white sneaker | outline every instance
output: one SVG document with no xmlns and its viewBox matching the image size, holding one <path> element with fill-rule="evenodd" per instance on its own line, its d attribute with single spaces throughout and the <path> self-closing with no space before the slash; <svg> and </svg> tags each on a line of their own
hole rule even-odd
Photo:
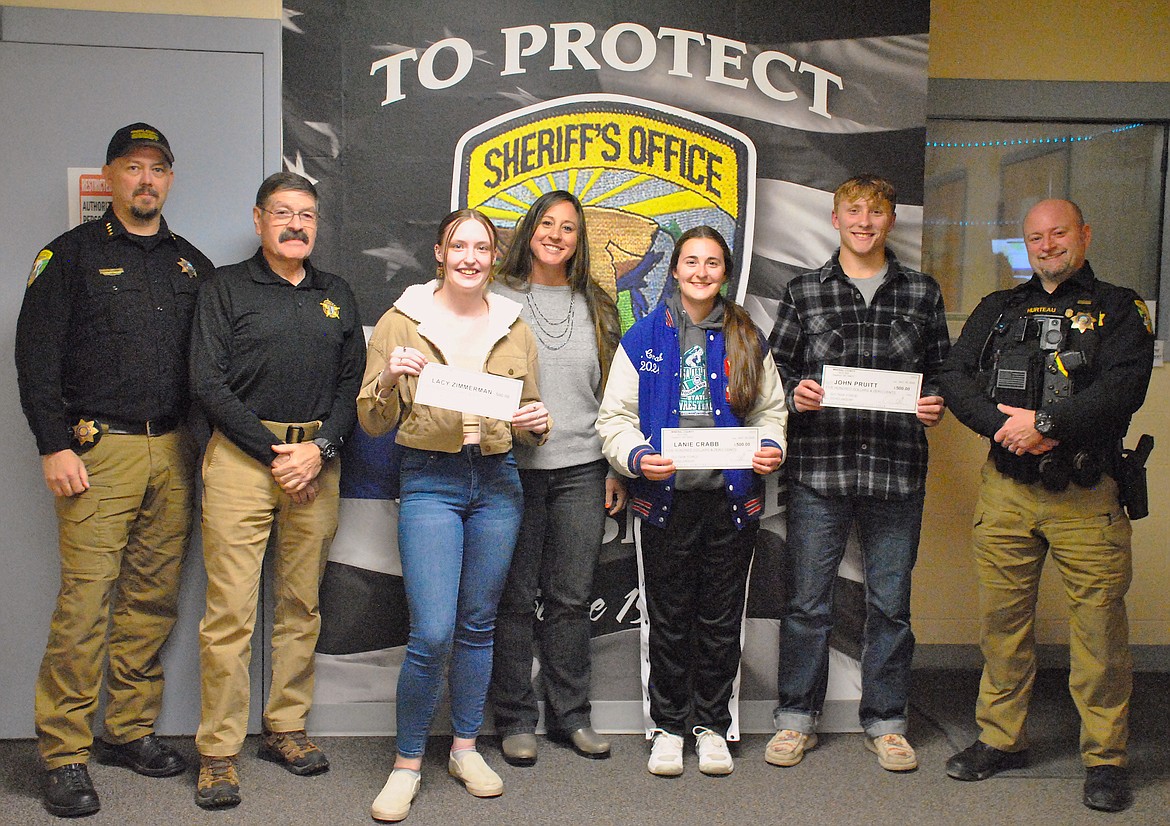
<svg viewBox="0 0 1170 826">
<path fill-rule="evenodd" d="M 652 729 L 653 734 L 651 754 L 647 766 L 649 772 L 656 775 L 669 777 L 681 775 L 683 771 L 683 736 L 672 734 L 661 729 Z"/>
<path fill-rule="evenodd" d="M 699 768 L 702 773 L 715 776 L 728 775 L 733 771 L 734 765 L 725 738 L 709 728 L 697 725 L 693 730 L 696 740 L 696 749 L 699 759 Z"/>
<path fill-rule="evenodd" d="M 396 822 L 405 819 L 410 810 L 412 802 L 418 792 L 421 779 L 418 772 L 399 770 L 391 772 L 385 785 L 373 803 L 371 809 L 371 815 L 374 820 L 386 822 Z"/>
</svg>

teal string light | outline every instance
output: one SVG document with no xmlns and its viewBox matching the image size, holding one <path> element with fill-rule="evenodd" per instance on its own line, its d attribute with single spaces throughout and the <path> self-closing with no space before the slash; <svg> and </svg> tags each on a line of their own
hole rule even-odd
<svg viewBox="0 0 1170 826">
<path fill-rule="evenodd" d="M 933 219 L 923 221 L 923 226 L 947 226 L 970 227 L 1002 227 L 1006 226 L 1019 227 L 1019 221 L 997 220 L 961 220 Z"/>
<path fill-rule="evenodd" d="M 1144 126 L 1144 123 L 1134 123 L 1116 127 L 1094 134 L 1036 138 L 1022 138 L 980 141 L 953 142 L 947 141 L 927 141 L 925 145 L 929 148 L 986 148 L 1051 144 L 1063 144 L 1090 141 L 1101 137 L 1120 133 Z"/>
</svg>

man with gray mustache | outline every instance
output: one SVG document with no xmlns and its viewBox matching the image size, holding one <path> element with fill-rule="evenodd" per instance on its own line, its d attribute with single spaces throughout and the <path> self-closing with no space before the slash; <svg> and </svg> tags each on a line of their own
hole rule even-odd
<svg viewBox="0 0 1170 826">
<path fill-rule="evenodd" d="M 315 268 L 309 261 L 319 222 L 319 200 L 313 184 L 301 176 L 284 171 L 268 177 L 258 190 L 252 218 L 262 246 L 249 260 L 218 269 L 198 302 L 191 349 L 191 388 L 213 429 L 203 460 L 202 542 L 208 582 L 206 609 L 200 628 L 202 715 L 196 741 L 201 760 L 195 803 L 210 810 L 240 803 L 238 755 L 247 733 L 251 650 L 262 565 L 273 530 L 272 562 L 276 583 L 271 692 L 264 711 L 259 756 L 302 776 L 326 772 L 329 760 L 304 732 L 314 686 L 313 656 L 320 628 L 318 587 L 338 520 L 340 465 L 337 452 L 356 424 L 355 400 L 365 364 L 364 339 L 354 296 L 344 279 Z"/>
</svg>

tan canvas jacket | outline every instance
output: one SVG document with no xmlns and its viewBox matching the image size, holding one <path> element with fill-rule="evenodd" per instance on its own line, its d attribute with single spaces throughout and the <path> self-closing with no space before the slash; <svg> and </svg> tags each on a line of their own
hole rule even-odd
<svg viewBox="0 0 1170 826">
<path fill-rule="evenodd" d="M 362 428 L 372 436 L 383 435 L 398 424 L 397 443 L 416 449 L 455 453 L 463 447 L 462 413 L 413 403 L 418 378 L 410 375 L 401 377 L 394 387 L 377 387 L 378 379 L 393 349 L 401 345 L 423 352 L 429 361 L 449 363 L 435 340 L 443 338 L 434 315 L 433 294 L 438 285 L 434 282 L 408 287 L 395 304 L 378 322 L 368 343 L 366 368 L 357 402 L 358 419 Z M 483 369 L 487 373 L 521 380 L 523 384 L 521 405 L 539 400 L 537 347 L 531 330 L 520 318 L 520 304 L 490 292 L 486 297 L 489 305 L 489 331 L 494 342 Z M 488 418 L 482 418 L 480 446 L 484 454 L 493 455 L 511 450 L 513 437 L 529 445 L 540 445 L 547 439 L 549 430 L 539 436 L 524 430 L 513 431 L 509 422 Z"/>
</svg>

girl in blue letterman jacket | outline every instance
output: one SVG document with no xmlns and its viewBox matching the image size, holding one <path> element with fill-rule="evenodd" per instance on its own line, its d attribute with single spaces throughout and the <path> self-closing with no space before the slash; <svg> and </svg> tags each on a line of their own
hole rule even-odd
<svg viewBox="0 0 1170 826">
<path fill-rule="evenodd" d="M 736 685 L 740 660 L 741 631 L 748 577 L 763 505 L 763 477 L 777 469 L 784 459 L 786 414 L 782 385 L 763 336 L 743 309 L 719 293 L 733 264 L 726 240 L 713 228 L 701 226 L 684 233 L 675 246 L 669 267 L 678 289 L 626 333 L 614 358 L 597 422 L 605 456 L 616 470 L 631 479 L 629 506 L 638 518 L 636 546 L 639 566 L 644 706 L 648 706 L 647 737 L 653 741 L 648 768 L 654 775 L 673 776 L 683 772 L 683 741 L 688 731 L 694 733 L 700 771 L 715 775 L 729 774 L 734 767 L 725 740 L 738 740 Z M 661 452 L 663 428 L 758 427 L 759 441 L 750 469 L 678 470 Z"/>
</svg>

